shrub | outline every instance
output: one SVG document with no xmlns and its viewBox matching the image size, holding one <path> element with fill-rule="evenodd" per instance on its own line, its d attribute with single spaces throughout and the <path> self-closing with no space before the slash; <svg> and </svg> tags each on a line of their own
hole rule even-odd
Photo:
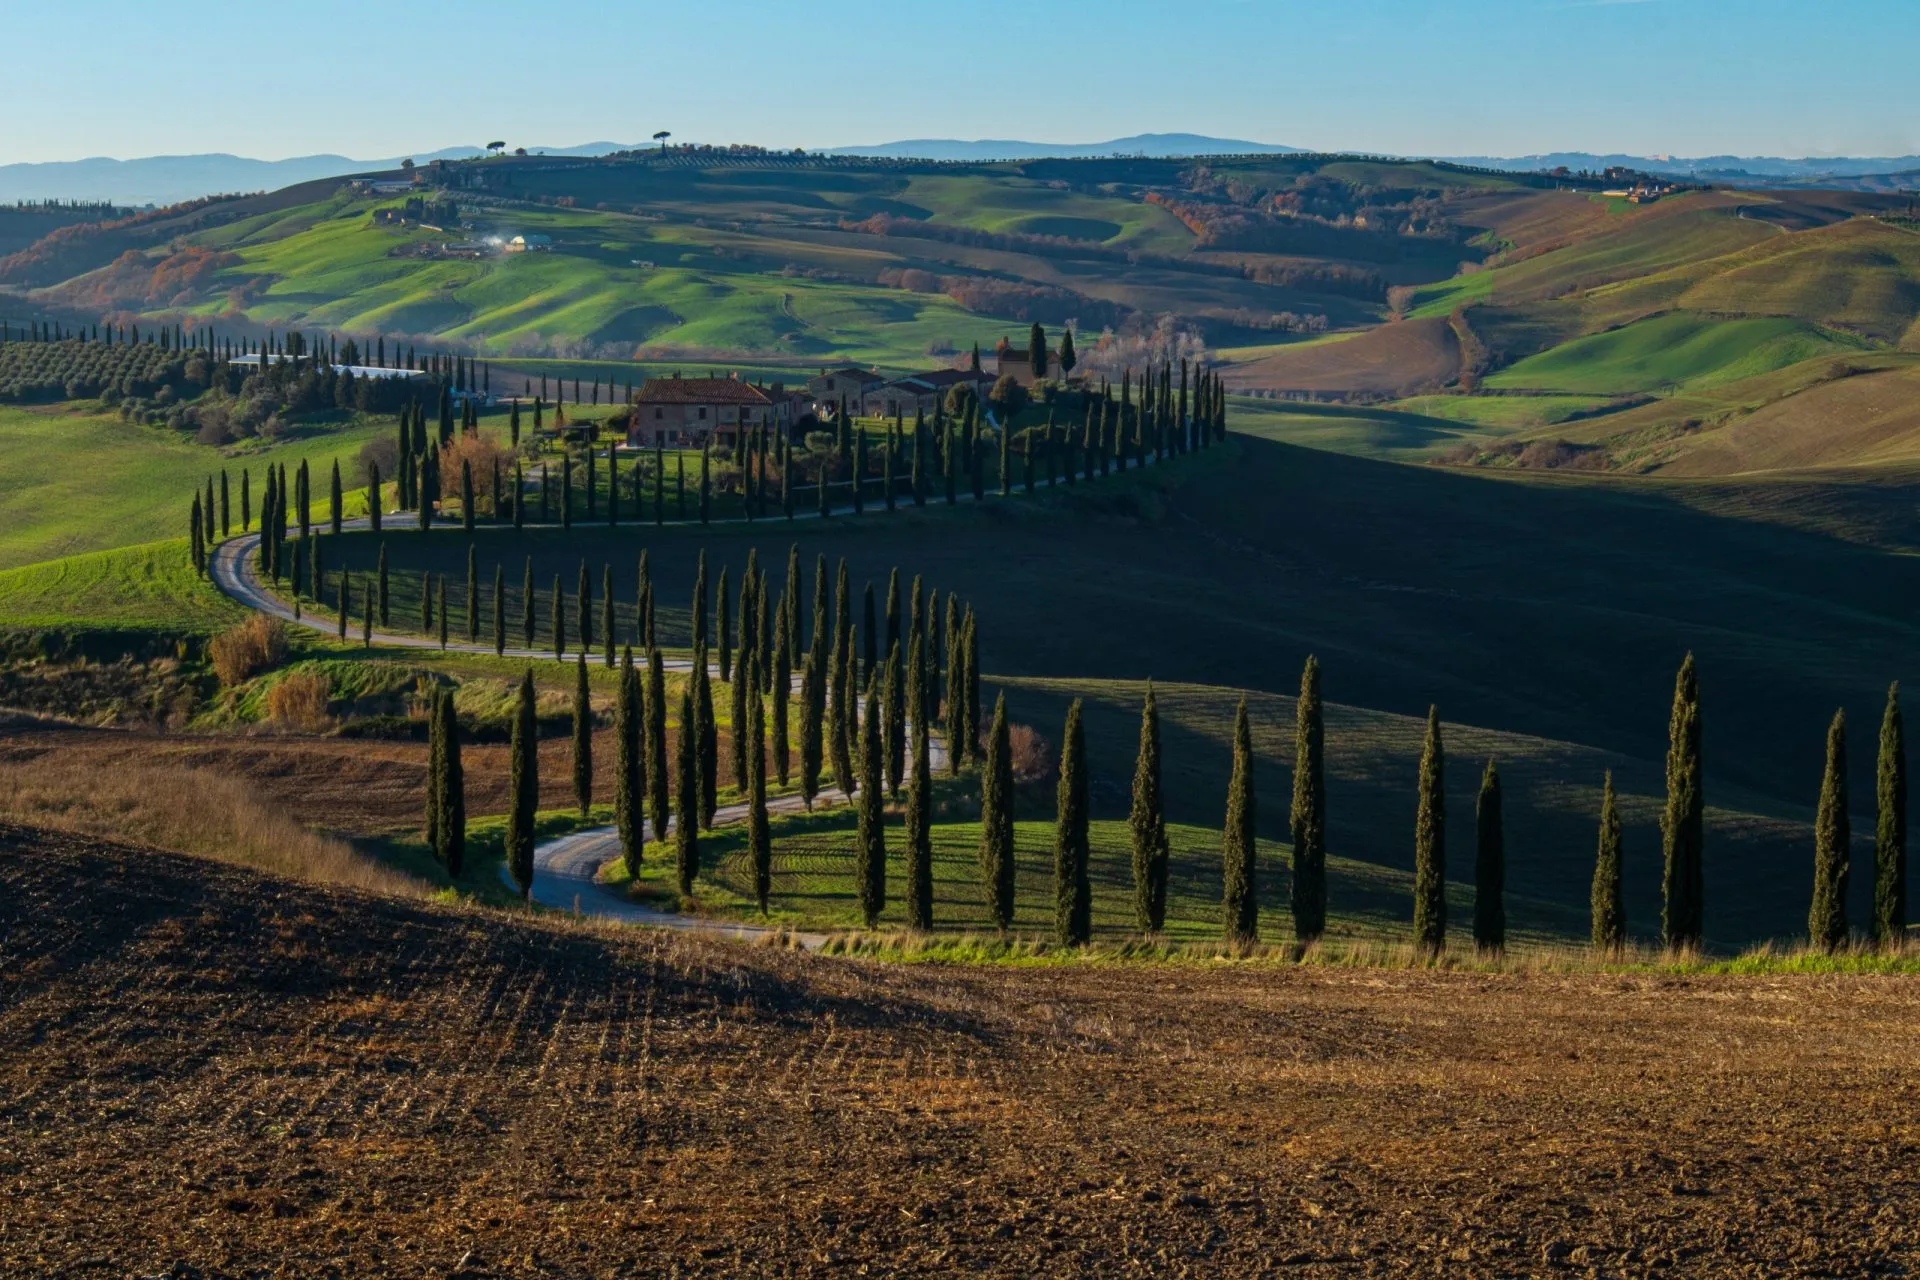
<svg viewBox="0 0 1920 1280">
<path fill-rule="evenodd" d="M 282 661 L 286 652 L 286 631 L 280 620 L 257 614 L 215 638 L 209 646 L 209 656 L 221 684 L 231 687 Z"/>
<path fill-rule="evenodd" d="M 1012 769 L 1016 780 L 1025 783 L 1043 783 L 1054 779 L 1056 761 L 1051 746 L 1043 736 L 1030 725 L 1014 724 L 1009 727 L 1009 741 Z"/>
<path fill-rule="evenodd" d="M 330 726 L 329 704 L 331 689 L 330 682 L 325 675 L 315 672 L 301 672 L 288 675 L 274 684 L 267 694 L 266 708 L 269 719 L 277 726 L 311 732 Z"/>
</svg>

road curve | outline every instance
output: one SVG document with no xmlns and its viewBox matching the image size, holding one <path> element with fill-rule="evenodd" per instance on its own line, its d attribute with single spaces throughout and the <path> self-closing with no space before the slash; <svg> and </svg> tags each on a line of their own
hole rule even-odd
<svg viewBox="0 0 1920 1280">
<path fill-rule="evenodd" d="M 600 869 L 622 854 L 617 829 L 610 826 L 579 831 L 535 846 L 531 899 L 543 906 L 621 922 L 747 940 L 759 940 L 783 931 L 763 926 L 671 914 L 618 896 L 596 880 Z M 249 532 L 217 545 L 209 561 L 210 580 L 225 594 L 246 607 L 325 635 L 337 634 L 337 626 L 307 617 L 296 617 L 293 609 L 261 584 L 255 571 L 259 532 Z M 440 650 L 438 638 L 375 630 L 371 640 L 384 647 Z M 737 804 L 717 809 L 714 826 L 728 825 L 746 820 L 747 805 Z M 769 799 L 769 813 L 789 813 L 804 810 L 804 800 L 796 795 Z M 824 945 L 827 935 L 786 931 L 786 937 L 813 951 Z M 929 752 L 931 768 L 945 767 L 945 742 L 930 733 Z M 495 655 L 494 647 L 449 639 L 446 650 Z M 551 651 L 508 647 L 503 656 L 554 661 Z M 692 670 L 691 660 L 664 659 L 664 669 L 685 673 Z M 517 890 L 505 865 L 500 872 L 503 882 Z M 347 521 L 347 527 L 368 528 L 367 520 Z"/>
</svg>

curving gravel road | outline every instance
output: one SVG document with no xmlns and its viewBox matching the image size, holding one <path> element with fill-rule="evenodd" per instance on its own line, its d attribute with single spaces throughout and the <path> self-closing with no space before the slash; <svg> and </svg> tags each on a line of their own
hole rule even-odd
<svg viewBox="0 0 1920 1280">
<path fill-rule="evenodd" d="M 544 906 L 617 921 L 757 941 L 779 931 L 764 926 L 712 920 L 664 912 L 616 895 L 598 881 L 599 870 L 622 854 L 617 829 L 610 826 L 579 831 L 536 846 L 531 899 Z M 261 584 L 255 571 L 260 533 L 251 531 L 217 545 L 209 561 L 210 578 L 221 591 L 242 605 L 327 636 L 336 634 L 336 624 L 304 616 L 296 618 L 293 609 Z M 438 638 L 375 630 L 372 641 L 384 647 L 440 650 Z M 715 826 L 746 821 L 746 805 L 738 804 L 717 809 Z M 805 802 L 797 795 L 770 799 L 770 814 L 803 811 Z M 508 647 L 504 656 L 554 662 L 551 651 Z M 447 650 L 495 655 L 493 647 L 448 638 Z M 945 767 L 945 742 L 930 733 L 929 751 L 931 768 Z M 806 949 L 817 949 L 826 942 L 825 934 L 787 934 Z M 691 660 L 666 659 L 662 666 L 676 672 L 692 671 Z M 347 527 L 367 528 L 368 520 L 346 521 Z M 515 888 L 504 864 L 501 879 Z M 717 665 L 708 668 L 717 677 Z"/>
</svg>

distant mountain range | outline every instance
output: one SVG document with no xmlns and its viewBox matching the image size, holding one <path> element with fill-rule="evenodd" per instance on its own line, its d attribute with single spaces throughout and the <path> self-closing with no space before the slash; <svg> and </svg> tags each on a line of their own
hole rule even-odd
<svg viewBox="0 0 1920 1280">
<path fill-rule="evenodd" d="M 123 205 L 166 204 L 214 193 L 271 190 L 321 178 L 397 167 L 402 157 L 360 160 L 330 153 L 270 161 L 224 154 L 201 154 L 120 160 L 108 158 L 0 165 L 0 203 L 52 199 L 106 201 Z M 1920 185 L 1920 156 L 1801 158 L 1714 156 L 1693 158 L 1564 152 L 1511 157 L 1455 156 L 1440 159 L 1494 169 L 1534 171 L 1560 167 L 1598 171 L 1614 166 L 1731 185 L 1860 186 L 1891 190 Z M 825 149 L 822 154 L 963 161 L 1101 157 L 1117 155 L 1167 157 L 1236 154 L 1298 154 L 1304 148 L 1186 133 L 1151 133 L 1090 143 L 1040 143 L 1017 140 L 919 139 Z M 564 147 L 528 147 L 529 151 L 557 155 L 594 156 L 641 146 L 603 141 Z M 482 155 L 480 147 L 464 146 L 411 155 L 417 163 Z"/>
<path fill-rule="evenodd" d="M 1038 143 L 1015 140 L 984 140 L 924 139 L 826 149 L 826 154 L 839 155 L 976 161 L 1103 157 L 1117 155 L 1163 157 L 1234 154 L 1299 153 L 1303 148 L 1183 133 L 1151 133 L 1099 142 L 1079 144 Z"/>
<path fill-rule="evenodd" d="M 109 202 L 123 206 L 165 205 L 210 194 L 272 190 L 321 178 L 394 168 L 403 157 L 362 160 L 327 153 L 272 161 L 215 153 L 120 160 L 109 158 L 0 165 L 0 203 L 54 199 Z M 557 155 L 602 155 L 634 145 L 597 142 L 568 147 L 531 147 L 527 150 Z M 467 146 L 411 155 L 418 164 L 438 159 L 463 159 L 484 154 L 483 148 Z"/>
</svg>

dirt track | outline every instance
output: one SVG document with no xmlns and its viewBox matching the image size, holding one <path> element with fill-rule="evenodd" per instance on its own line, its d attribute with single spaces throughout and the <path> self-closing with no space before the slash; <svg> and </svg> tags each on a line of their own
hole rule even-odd
<svg viewBox="0 0 1920 1280">
<path fill-rule="evenodd" d="M 0 1274 L 156 1274 L 176 1263 L 220 1275 L 1125 1274 L 1900 1274 L 1920 1263 L 1919 988 L 1901 979 L 1687 979 L 1479 976 L 1364 970 L 1132 967 L 1076 970 L 887 968 L 645 933 L 597 932 L 328 893 L 166 854 L 0 830 Z"/>
</svg>

